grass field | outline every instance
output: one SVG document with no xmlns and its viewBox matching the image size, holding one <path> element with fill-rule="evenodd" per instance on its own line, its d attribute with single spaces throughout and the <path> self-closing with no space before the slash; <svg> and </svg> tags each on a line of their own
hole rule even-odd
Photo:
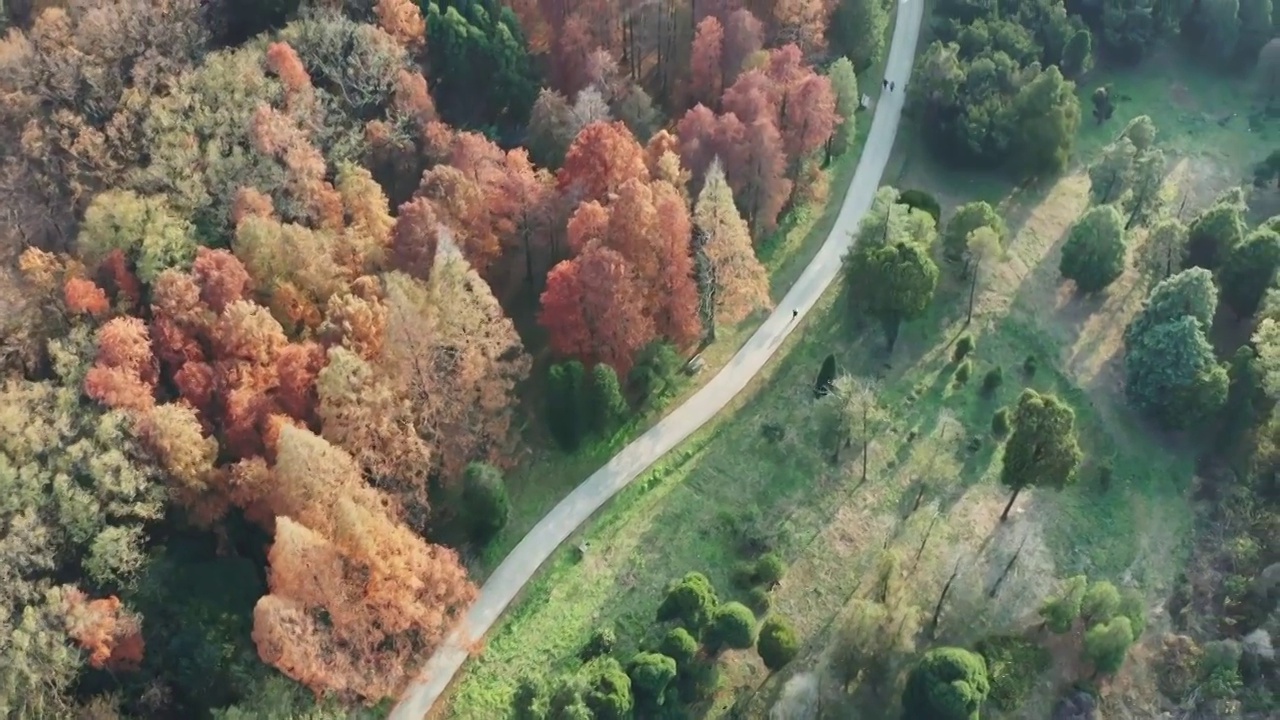
<svg viewBox="0 0 1280 720">
<path fill-rule="evenodd" d="M 800 659 L 770 677 L 753 653 L 729 653 L 722 663 L 720 692 L 699 717 L 728 717 L 735 705 L 760 718 L 789 678 L 820 666 L 832 622 L 889 553 L 899 556 L 907 603 L 930 611 L 949 576 L 957 574 L 938 628 L 938 641 L 966 645 L 989 633 L 1019 631 L 1056 578 L 1081 573 L 1143 588 L 1152 602 L 1153 625 L 1160 626 L 1159 606 L 1186 557 L 1193 511 L 1188 491 L 1194 475 L 1194 441 L 1158 435 L 1125 407 L 1119 371 L 1122 329 L 1141 304 L 1147 288 L 1132 269 L 1101 298 L 1080 301 L 1058 281 L 1057 256 L 1067 228 L 1088 205 L 1088 182 L 1080 167 L 1136 115 L 1151 114 L 1172 161 L 1165 193 L 1172 212 L 1187 198 L 1187 216 L 1225 186 L 1247 178 L 1250 164 L 1266 154 L 1280 129 L 1258 120 L 1249 133 L 1248 89 L 1168 59 L 1156 59 L 1139 74 L 1096 75 L 1080 83 L 1086 116 L 1072 172 L 1051 182 L 1012 189 L 999 179 L 950 172 L 931 164 L 906 132 L 886 182 L 933 192 L 948 212 L 961 202 L 982 198 L 998 203 L 1011 229 L 1008 258 L 980 292 L 973 324 L 964 328 L 964 289 L 944 280 L 928 317 L 906 326 L 891 358 L 876 327 L 856 327 L 834 291 L 811 313 L 789 347 L 718 420 L 624 492 L 552 560 L 494 632 L 452 692 L 447 718 L 501 718 L 522 675 L 548 677 L 575 666 L 574 655 L 595 628 L 614 626 L 620 638 L 619 657 L 626 657 L 656 631 L 653 616 L 665 584 L 691 570 L 706 572 L 724 599 L 746 599 L 730 582 L 734 566 L 768 548 L 784 557 L 790 570 L 772 594 L 773 610 L 792 618 L 804 644 Z M 1053 391 L 1073 405 L 1086 461 L 1075 484 L 1060 492 L 1033 490 L 1021 495 L 1008 523 L 997 522 L 1007 496 L 998 483 L 999 445 L 990 432 L 991 413 L 1014 400 L 1024 386 Z M 834 352 L 843 371 L 878 380 L 891 420 L 871 445 L 869 481 L 860 484 L 855 451 L 847 452 L 838 466 L 815 441 L 811 388 L 821 360 Z M 1132 662 L 1108 717 L 1148 717 L 1141 664 Z M 976 337 L 972 379 L 960 387 L 953 382 L 952 343 L 964 331 Z M 1099 128 L 1088 117 L 1088 96 L 1098 84 L 1109 84 L 1119 101 L 1114 119 Z M 1072 676 L 1060 663 L 1016 717 L 1035 717 Z M 978 392 L 984 373 L 998 365 L 1005 381 L 992 398 Z M 1013 571 L 989 600 L 990 586 L 1020 549 Z M 776 443 L 762 436 L 765 423 L 783 426 L 787 436 Z M 569 548 L 584 540 L 591 548 L 581 560 Z M 1028 355 L 1039 361 L 1033 376 L 1022 371 Z"/>
</svg>

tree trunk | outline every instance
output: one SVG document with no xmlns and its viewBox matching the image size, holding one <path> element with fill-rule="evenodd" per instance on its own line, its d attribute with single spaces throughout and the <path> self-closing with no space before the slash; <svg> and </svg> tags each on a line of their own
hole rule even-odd
<svg viewBox="0 0 1280 720">
<path fill-rule="evenodd" d="M 972 318 L 978 275 L 980 264 L 975 264 L 972 274 L 969 291 L 967 316 L 965 322 L 966 326 L 970 324 Z"/>
<path fill-rule="evenodd" d="M 896 318 L 884 321 L 887 344 L 887 350 L 891 355 L 899 335 L 901 320 Z"/>
<path fill-rule="evenodd" d="M 1012 507 L 1022 488 L 1020 487 L 1014 490 L 1000 518 L 1001 523 L 1002 522 L 1006 521 Z"/>
</svg>

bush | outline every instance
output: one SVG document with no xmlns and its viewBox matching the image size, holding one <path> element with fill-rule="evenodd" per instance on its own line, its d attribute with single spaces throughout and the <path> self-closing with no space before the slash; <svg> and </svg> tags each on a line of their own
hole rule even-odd
<svg viewBox="0 0 1280 720">
<path fill-rule="evenodd" d="M 698 644 L 695 638 L 683 627 L 677 627 L 668 631 L 659 646 L 659 650 L 662 654 L 674 659 L 682 670 L 697 654 Z"/>
<path fill-rule="evenodd" d="M 1080 615 L 1088 625 L 1108 622 L 1118 614 L 1120 606 L 1120 594 L 1116 587 L 1108 581 L 1096 581 L 1090 584 L 1084 595 L 1080 608 Z"/>
<path fill-rule="evenodd" d="M 701 573 L 691 572 L 669 586 L 666 596 L 657 611 L 657 620 L 662 621 L 677 620 L 690 630 L 697 631 L 706 625 L 713 611 L 717 608 L 718 600 L 710 581 Z"/>
<path fill-rule="evenodd" d="M 736 587 L 747 591 L 756 585 L 756 567 L 754 563 L 744 561 L 736 564 L 730 574 L 731 580 Z"/>
<path fill-rule="evenodd" d="M 982 656 L 960 648 L 940 647 L 927 652 L 909 674 L 902 698 L 903 713 L 905 718 L 927 718 L 931 720 L 977 720 L 980 707 L 991 691 L 986 664 Z"/>
<path fill-rule="evenodd" d="M 758 586 L 751 588 L 748 592 L 748 604 L 760 615 L 766 614 L 772 609 L 772 597 L 768 589 Z"/>
<path fill-rule="evenodd" d="M 751 610 L 741 603 L 732 602 L 716 607 L 704 634 L 704 640 L 711 653 L 717 653 L 724 648 L 741 649 L 749 648 L 755 643 L 756 619 Z"/>
<path fill-rule="evenodd" d="M 971 376 L 972 368 L 972 363 L 966 359 L 956 368 L 954 375 L 955 384 L 958 386 L 965 384 Z"/>
<path fill-rule="evenodd" d="M 1120 276 L 1124 269 L 1126 232 L 1124 227 L 1125 221 L 1113 205 L 1099 205 L 1085 212 L 1071 229 L 1063 246 L 1059 270 L 1063 277 L 1074 281 L 1080 294 L 1091 294 L 1106 288 Z"/>
<path fill-rule="evenodd" d="M 989 701 L 1002 711 L 1013 712 L 1022 707 L 1026 697 L 1034 686 L 1037 678 L 1051 666 L 1051 657 L 1049 651 L 1034 642 L 1018 636 L 994 636 L 978 641 L 974 650 L 986 660 L 991 687 Z"/>
<path fill-rule="evenodd" d="M 997 366 L 987 372 L 984 376 L 982 384 L 982 392 L 989 395 L 995 392 L 1003 383 L 1003 373 L 1001 367 Z"/>
<path fill-rule="evenodd" d="M 776 585 L 783 577 L 786 567 L 782 559 L 775 553 L 768 553 L 759 557 L 756 563 L 754 577 L 755 581 L 768 587 Z"/>
<path fill-rule="evenodd" d="M 607 655 L 612 652 L 616 645 L 617 639 L 614 629 L 610 627 L 595 630 L 578 655 L 583 662 Z"/>
<path fill-rule="evenodd" d="M 1113 674 L 1120 669 L 1134 640 L 1134 635 L 1129 618 L 1119 615 L 1109 621 L 1096 624 L 1086 631 L 1084 638 L 1084 657 L 1091 662 L 1098 673 Z"/>
<path fill-rule="evenodd" d="M 902 204 L 929 214 L 933 219 L 936 227 L 941 227 L 940 223 L 941 209 L 940 203 L 930 194 L 924 191 L 915 189 L 909 189 L 900 192 L 897 200 L 897 204 Z"/>
<path fill-rule="evenodd" d="M 508 521 L 510 512 L 510 503 L 501 471 L 490 465 L 482 463 L 472 463 L 467 467 L 463 478 L 462 499 L 463 511 L 472 541 L 482 545 L 487 543 L 499 533 Z"/>
<path fill-rule="evenodd" d="M 636 363 L 628 375 L 628 383 L 642 402 L 651 407 L 660 407 L 673 396 L 677 388 L 677 379 L 684 365 L 684 360 L 677 349 L 669 343 L 659 340 L 655 340 L 644 347 L 637 356 Z"/>
<path fill-rule="evenodd" d="M 968 356 L 975 349 L 975 344 L 972 336 L 968 334 L 963 334 L 957 341 L 953 350 L 952 361 L 958 363 Z"/>
<path fill-rule="evenodd" d="M 672 658 L 658 653 L 640 652 L 633 659 L 629 667 L 629 674 L 636 699 L 645 707 L 653 707 L 662 705 L 667 688 L 677 675 L 677 662 Z"/>
<path fill-rule="evenodd" d="M 991 425 L 993 435 L 1000 438 L 1007 436 L 1010 430 L 1010 410 L 1006 407 L 1002 407 L 994 412 Z"/>
<path fill-rule="evenodd" d="M 631 717 L 634 703 L 630 679 L 616 660 L 611 658 L 601 658 L 590 663 L 583 668 L 586 691 L 583 696 L 586 705 L 592 712 L 597 720 L 625 720 Z"/>
<path fill-rule="evenodd" d="M 1239 642 L 1231 640 L 1212 641 L 1205 645 L 1199 665 L 1199 674 L 1203 691 L 1209 698 L 1224 699 L 1232 697 L 1239 691 L 1243 684 L 1239 671 L 1239 666 L 1242 655 L 1242 648 Z"/>
<path fill-rule="evenodd" d="M 586 420 L 583 404 L 583 395 L 585 391 L 586 373 L 584 366 L 575 360 L 551 366 L 548 373 L 547 394 L 547 408 L 549 425 L 552 436 L 563 449 L 571 452 L 577 449 L 586 430 Z"/>
<path fill-rule="evenodd" d="M 1024 374 L 1028 377 L 1034 376 L 1038 368 L 1038 361 L 1035 355 L 1030 355 L 1024 360 L 1023 367 Z"/>
<path fill-rule="evenodd" d="M 586 404 L 592 425 L 590 429 L 595 432 L 607 436 L 617 429 L 626 418 L 630 410 L 621 388 L 617 375 L 612 367 L 603 363 L 599 363 L 592 368 L 590 381 L 586 395 Z"/>
<path fill-rule="evenodd" d="M 772 671 L 777 671 L 793 660 L 798 653 L 799 642 L 793 629 L 787 621 L 781 617 L 775 615 L 769 617 L 762 625 L 757 643 L 757 651 L 767 667 Z"/>
</svg>

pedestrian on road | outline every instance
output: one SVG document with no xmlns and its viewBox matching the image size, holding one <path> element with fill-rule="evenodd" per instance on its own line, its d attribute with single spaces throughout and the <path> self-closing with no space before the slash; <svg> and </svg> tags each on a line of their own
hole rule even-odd
<svg viewBox="0 0 1280 720">
<path fill-rule="evenodd" d="M 793 309 L 793 313 L 792 318 L 793 321 L 797 319 L 798 317 L 798 309 Z"/>
<path fill-rule="evenodd" d="M 894 90 L 895 84 L 894 82 L 890 82 L 889 87 L 889 88 L 891 92 Z"/>
<path fill-rule="evenodd" d="M 886 77 L 883 81 L 883 86 L 886 90 L 889 86 L 889 82 Z"/>
</svg>

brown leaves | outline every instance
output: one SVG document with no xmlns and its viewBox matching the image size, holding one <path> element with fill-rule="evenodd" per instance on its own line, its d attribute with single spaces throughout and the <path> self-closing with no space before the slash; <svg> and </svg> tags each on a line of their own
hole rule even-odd
<svg viewBox="0 0 1280 720">
<path fill-rule="evenodd" d="M 81 278 L 69 278 L 64 286 L 64 301 L 69 311 L 75 314 L 98 316 L 106 313 L 111 306 L 104 291 L 91 281 Z"/>
<path fill-rule="evenodd" d="M 644 151 L 624 124 L 619 122 L 597 122 L 588 125 L 578 134 L 569 149 L 557 179 L 560 190 L 567 195 L 580 201 L 603 200 L 629 180 L 648 181 L 648 173 Z"/>
<path fill-rule="evenodd" d="M 151 350 L 149 330 L 142 321 L 133 317 L 118 317 L 108 321 L 99 330 L 97 336 L 98 353 L 95 365 L 88 372 L 85 379 L 85 393 L 112 408 L 146 411 L 154 405 L 154 389 L 157 378 L 156 360 Z"/>
<path fill-rule="evenodd" d="M 287 93 L 294 94 L 302 93 L 311 89 L 311 78 L 304 65 L 294 49 L 287 42 L 274 42 L 267 46 L 266 55 L 266 65 L 280 80 L 285 87 Z"/>
<path fill-rule="evenodd" d="M 428 279 L 434 266 L 439 240 L 439 221 L 435 214 L 432 204 L 427 198 L 418 197 L 401 206 L 392 232 L 392 261 L 395 267 L 418 279 Z"/>
<path fill-rule="evenodd" d="M 623 377 L 629 372 L 637 352 L 655 336 L 653 321 L 646 315 L 644 297 L 633 279 L 633 272 L 623 257 L 615 251 L 598 245 L 592 245 L 574 259 L 560 263 L 551 272 L 541 299 L 539 322 L 548 332 L 550 345 L 559 354 L 580 359 L 585 363 L 604 362 L 612 366 Z"/>
<path fill-rule="evenodd" d="M 425 43 L 426 24 L 416 3 L 409 0 L 378 0 L 374 8 L 379 27 L 398 42 L 411 51 L 418 51 Z"/>
<path fill-rule="evenodd" d="M 140 618 L 122 609 L 119 599 L 114 596 L 90 601 L 82 591 L 75 588 L 66 588 L 62 596 L 63 600 L 62 611 L 68 635 L 82 648 L 88 652 L 90 665 L 96 668 L 106 668 L 116 671 L 137 670 L 143 658 L 144 644 L 141 634 Z"/>
</svg>

